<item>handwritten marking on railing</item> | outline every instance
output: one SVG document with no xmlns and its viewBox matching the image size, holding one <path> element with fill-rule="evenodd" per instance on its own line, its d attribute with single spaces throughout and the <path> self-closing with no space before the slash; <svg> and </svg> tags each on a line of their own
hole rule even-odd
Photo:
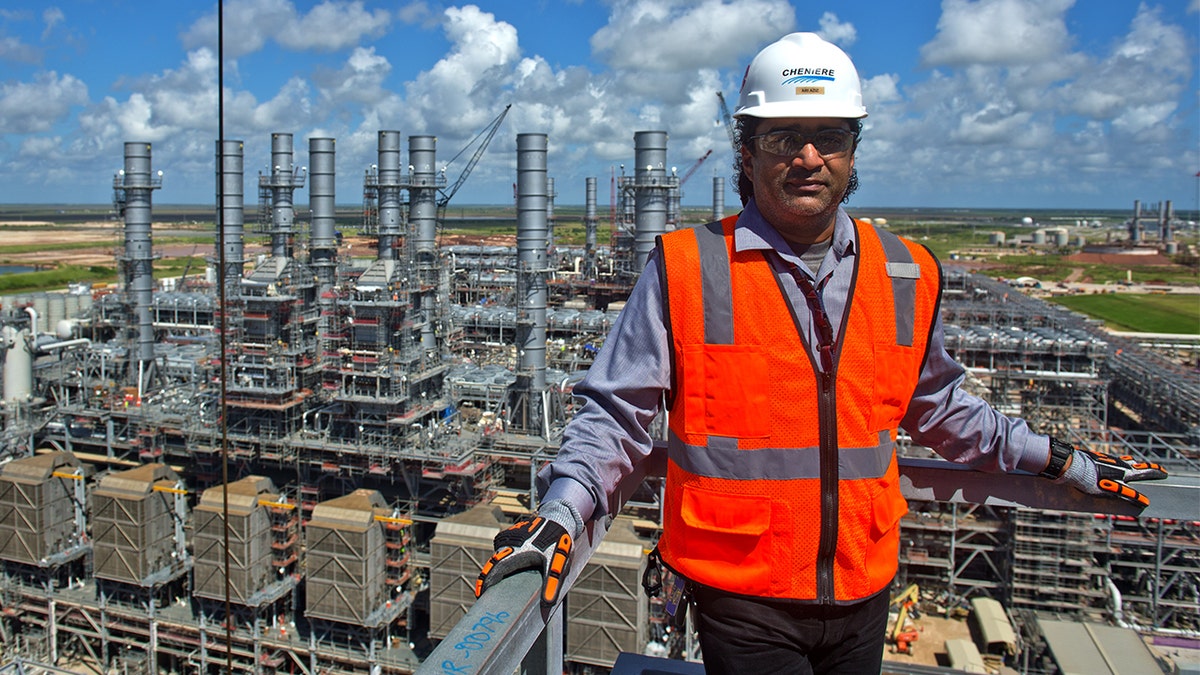
<svg viewBox="0 0 1200 675">
<path fill-rule="evenodd" d="M 462 660 L 468 660 L 472 652 L 484 649 L 484 645 L 492 639 L 492 635 L 496 633 L 496 626 L 507 624 L 511 616 L 506 610 L 498 612 L 488 612 L 471 626 L 472 632 L 465 636 L 455 645 L 454 649 L 461 653 Z M 441 663 L 442 674 L 457 674 L 468 673 L 472 671 L 471 666 L 462 666 L 457 663 L 457 659 L 453 660 L 447 659 Z"/>
</svg>

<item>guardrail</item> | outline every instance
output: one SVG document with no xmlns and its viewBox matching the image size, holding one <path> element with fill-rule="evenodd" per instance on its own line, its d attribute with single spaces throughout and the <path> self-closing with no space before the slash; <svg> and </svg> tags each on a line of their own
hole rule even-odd
<svg viewBox="0 0 1200 675">
<path fill-rule="evenodd" d="M 501 580 L 473 605 L 415 672 L 419 675 L 511 675 L 519 670 L 523 675 L 557 674 L 563 672 L 563 624 L 561 604 L 549 610 L 540 606 L 541 573 L 530 570 Z M 1141 482 L 1136 486 L 1152 500 L 1145 510 L 1114 499 L 1088 495 L 1028 474 L 988 474 L 942 460 L 900 458 L 901 489 L 908 500 L 931 501 L 1031 508 L 1043 510 L 1138 516 L 1148 518 L 1200 520 L 1200 475 L 1173 475 L 1165 481 Z M 569 589 L 604 537 L 607 524 L 591 523 L 576 543 L 565 591 Z M 665 452 L 657 452 L 621 485 L 608 513 L 616 513 L 646 476 L 664 475 Z"/>
</svg>

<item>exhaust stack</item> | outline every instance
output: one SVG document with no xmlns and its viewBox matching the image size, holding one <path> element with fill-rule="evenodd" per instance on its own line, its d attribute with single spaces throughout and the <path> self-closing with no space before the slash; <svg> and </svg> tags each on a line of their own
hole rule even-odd
<svg viewBox="0 0 1200 675">
<path fill-rule="evenodd" d="M 224 269 L 218 271 L 225 280 L 227 296 L 237 296 L 244 271 L 244 143 L 240 140 L 216 141 L 216 161 L 218 169 L 217 181 L 219 189 L 217 200 L 223 237 Z M 217 250 L 218 257 L 223 251 Z"/>
<path fill-rule="evenodd" d="M 331 138 L 309 138 L 309 156 L 311 179 L 309 198 L 311 217 L 311 237 L 310 264 L 316 273 L 319 293 L 323 293 L 335 284 L 337 245 L 335 223 L 335 140 Z"/>
<path fill-rule="evenodd" d="M 597 179 L 589 176 L 586 180 L 585 195 L 585 214 L 584 218 L 585 234 L 585 245 L 584 276 L 589 279 L 595 277 L 596 263 L 597 229 Z"/>
<path fill-rule="evenodd" d="M 723 219 L 725 210 L 724 203 L 724 178 L 719 176 L 714 176 L 713 181 L 712 214 L 711 219 L 715 222 Z"/>
<path fill-rule="evenodd" d="M 397 260 L 396 247 L 402 234 L 400 201 L 400 143 L 401 137 L 399 131 L 379 131 L 378 136 L 378 173 L 379 227 L 377 260 Z"/>
<path fill-rule="evenodd" d="M 136 333 L 136 347 L 131 350 L 131 371 L 134 361 L 137 365 L 135 378 L 139 396 L 143 395 L 145 386 L 153 372 L 154 352 L 154 334 L 152 317 L 154 280 L 151 224 L 152 220 L 151 194 L 153 190 L 161 188 L 162 182 L 161 172 L 156 176 L 151 174 L 151 144 L 141 142 L 125 142 L 124 169 L 113 180 L 124 215 L 124 241 L 125 292 L 127 302 L 134 312 L 134 329 Z"/>
<path fill-rule="evenodd" d="M 667 133 L 662 131 L 642 131 L 635 133 L 635 159 L 636 169 L 635 178 L 637 190 L 635 208 L 635 272 L 643 269 L 657 237 L 666 232 L 668 198 L 670 190 L 666 172 Z"/>
</svg>

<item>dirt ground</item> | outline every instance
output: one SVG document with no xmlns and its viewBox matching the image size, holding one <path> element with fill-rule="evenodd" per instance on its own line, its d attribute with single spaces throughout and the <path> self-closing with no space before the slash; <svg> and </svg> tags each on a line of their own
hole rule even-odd
<svg viewBox="0 0 1200 675">
<path fill-rule="evenodd" d="M 0 255 L 0 264 L 23 265 L 44 265 L 51 264 L 89 266 L 95 265 L 110 266 L 114 265 L 115 253 L 125 245 L 118 224 L 110 222 L 96 222 L 60 227 L 48 222 L 20 221 L 0 221 L 0 243 L 6 246 L 95 243 L 95 247 L 85 249 Z M 483 237 L 468 235 L 443 235 L 438 242 L 442 245 L 514 246 L 516 242 L 516 235 L 498 235 Z M 213 255 L 215 247 L 208 247 L 201 244 L 161 244 L 156 241 L 153 245 L 153 254 L 159 258 L 172 258 Z M 347 237 L 343 244 L 343 249 L 357 252 L 370 250 L 375 242 L 373 237 Z M 152 236 L 159 237 L 176 226 L 169 224 L 152 224 Z M 247 244 L 245 251 L 248 260 L 260 253 L 266 251 L 266 246 Z M 29 229 L 42 227 L 46 229 Z"/>
<path fill-rule="evenodd" d="M 890 640 L 884 657 L 885 662 L 892 661 L 899 663 L 947 667 L 949 663 L 946 653 L 945 640 L 959 638 L 970 640 L 971 636 L 969 626 L 966 620 L 950 619 L 924 613 L 917 619 L 910 619 L 910 624 L 918 633 L 917 639 L 911 643 L 911 654 L 896 653 Z"/>
<path fill-rule="evenodd" d="M 112 266 L 114 259 L 114 252 L 117 245 L 117 229 L 113 223 L 89 223 L 67 228 L 58 227 L 48 222 L 21 221 L 17 222 L 0 222 L 0 243 L 6 246 L 95 243 L 98 247 L 87 249 L 0 255 L 0 264 L 31 265 L 65 264 L 86 266 L 97 265 Z M 28 229 L 32 227 L 44 226 L 46 229 Z"/>
</svg>

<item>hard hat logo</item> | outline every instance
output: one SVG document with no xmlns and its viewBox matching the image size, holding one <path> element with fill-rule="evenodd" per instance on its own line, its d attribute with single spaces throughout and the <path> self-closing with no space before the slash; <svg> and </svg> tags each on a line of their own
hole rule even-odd
<svg viewBox="0 0 1200 675">
<path fill-rule="evenodd" d="M 854 65 L 842 50 L 813 33 L 792 33 L 764 48 L 749 65 L 744 76 L 735 117 L 751 116 L 760 118 L 817 117 L 861 118 L 867 115 L 862 99 L 860 80 Z M 797 68 L 796 63 L 805 64 Z"/>
<path fill-rule="evenodd" d="M 834 82 L 836 78 L 828 76 L 821 76 L 805 75 L 788 78 L 782 83 L 785 85 L 818 82 Z"/>
<path fill-rule="evenodd" d="M 826 68 L 792 68 L 783 70 L 782 76 L 789 79 L 784 79 L 784 84 L 803 82 L 820 81 L 820 80 L 831 81 L 835 81 L 834 70 Z"/>
</svg>

